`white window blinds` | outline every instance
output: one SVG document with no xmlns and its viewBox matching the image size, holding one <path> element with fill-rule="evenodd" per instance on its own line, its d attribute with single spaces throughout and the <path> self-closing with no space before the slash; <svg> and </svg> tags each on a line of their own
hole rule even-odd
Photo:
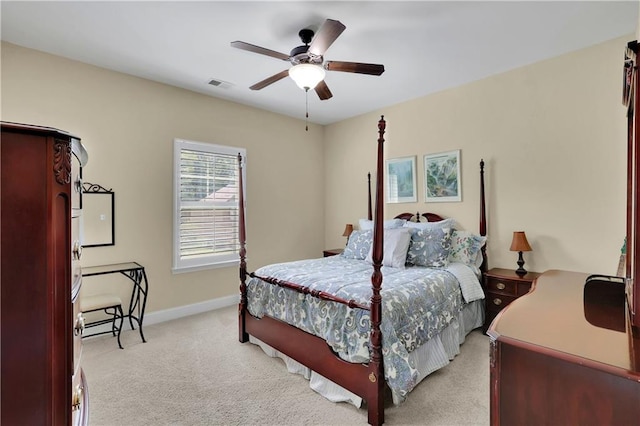
<svg viewBox="0 0 640 426">
<path fill-rule="evenodd" d="M 237 262 L 239 249 L 238 235 L 239 229 L 239 197 L 238 154 L 245 156 L 245 149 L 188 141 L 176 140 L 174 153 L 176 188 L 175 192 L 176 208 L 174 215 L 174 270 L 201 268 L 216 265 L 223 265 Z"/>
</svg>

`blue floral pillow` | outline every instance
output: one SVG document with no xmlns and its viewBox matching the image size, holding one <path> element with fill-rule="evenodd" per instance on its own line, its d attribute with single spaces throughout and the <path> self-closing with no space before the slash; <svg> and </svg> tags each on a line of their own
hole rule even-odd
<svg viewBox="0 0 640 426">
<path fill-rule="evenodd" d="M 448 259 L 451 246 L 451 242 L 452 228 L 436 228 L 434 229 L 416 229 L 413 233 L 407 256 L 407 264 L 414 266 L 420 266 L 438 268 L 446 267 L 449 264 Z"/>
<path fill-rule="evenodd" d="M 457 230 L 453 232 L 451 240 L 451 250 L 449 256 L 449 262 L 457 262 L 472 266 L 476 266 L 479 267 L 482 261 L 482 257 L 480 255 L 480 250 L 486 241 L 486 237 L 482 236 L 466 231 Z"/>
<path fill-rule="evenodd" d="M 354 230 L 349 237 L 347 245 L 342 254 L 343 258 L 365 260 L 371 248 L 372 243 L 373 233 L 371 230 Z"/>
</svg>

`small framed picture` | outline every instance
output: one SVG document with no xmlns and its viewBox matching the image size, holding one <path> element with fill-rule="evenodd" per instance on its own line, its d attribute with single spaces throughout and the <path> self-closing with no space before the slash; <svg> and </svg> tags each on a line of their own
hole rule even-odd
<svg viewBox="0 0 640 426">
<path fill-rule="evenodd" d="M 387 186 L 387 203 L 398 203 L 417 202 L 416 167 L 416 156 L 391 159 L 386 160 Z"/>
<path fill-rule="evenodd" d="M 451 151 L 434 154 L 428 154 L 424 156 L 425 193 L 426 192 L 425 202 L 461 202 L 461 183 L 460 150 Z"/>
</svg>

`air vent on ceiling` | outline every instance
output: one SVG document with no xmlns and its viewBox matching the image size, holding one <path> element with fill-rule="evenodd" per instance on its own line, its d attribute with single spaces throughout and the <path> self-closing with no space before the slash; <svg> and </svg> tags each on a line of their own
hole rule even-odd
<svg viewBox="0 0 640 426">
<path fill-rule="evenodd" d="M 220 88 L 227 88 L 231 86 L 231 84 L 227 82 L 213 78 L 208 81 L 208 83 L 209 85 Z"/>
</svg>

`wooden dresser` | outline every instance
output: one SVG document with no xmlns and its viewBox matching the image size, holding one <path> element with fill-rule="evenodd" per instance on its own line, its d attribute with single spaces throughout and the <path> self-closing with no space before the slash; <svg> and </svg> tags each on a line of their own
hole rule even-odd
<svg viewBox="0 0 640 426">
<path fill-rule="evenodd" d="M 4 425 L 82 425 L 88 423 L 88 389 L 81 366 L 83 320 L 79 310 L 78 294 L 83 280 L 79 263 L 81 255 L 80 235 L 81 193 L 80 169 L 88 159 L 79 139 L 65 132 L 51 128 L 2 122 L 0 143 L 1 239 L 1 404 L 0 423 Z"/>
<path fill-rule="evenodd" d="M 640 423 L 640 338 L 635 335 L 626 315 L 624 283 L 587 281 L 588 274 L 563 271 L 547 271 L 535 281 L 531 292 L 513 302 L 498 315 L 487 332 L 491 336 L 490 363 L 491 425 L 631 425 Z"/>
</svg>

